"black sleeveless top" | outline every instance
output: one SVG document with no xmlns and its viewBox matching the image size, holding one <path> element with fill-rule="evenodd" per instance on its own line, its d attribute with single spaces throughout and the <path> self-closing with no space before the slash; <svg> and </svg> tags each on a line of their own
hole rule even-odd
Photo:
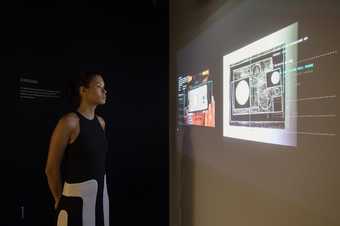
<svg viewBox="0 0 340 226">
<path fill-rule="evenodd" d="M 78 115 L 79 119 L 79 125 L 80 129 L 79 134 L 75 141 L 72 143 L 67 145 L 64 156 L 64 167 L 65 165 L 64 177 L 65 181 L 69 183 L 79 183 L 87 180 L 94 179 L 98 179 L 102 178 L 105 173 L 106 156 L 108 149 L 108 144 L 105 132 L 96 115 L 93 120 L 88 119 L 78 112 L 74 112 Z"/>
</svg>

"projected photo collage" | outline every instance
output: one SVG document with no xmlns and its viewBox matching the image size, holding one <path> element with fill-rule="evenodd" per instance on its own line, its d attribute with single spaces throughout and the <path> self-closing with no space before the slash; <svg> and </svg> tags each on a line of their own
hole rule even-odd
<svg viewBox="0 0 340 226">
<path fill-rule="evenodd" d="M 179 76 L 177 81 L 178 89 L 178 125 L 194 125 L 208 127 L 215 127 L 215 103 L 213 91 L 213 81 L 211 78 L 209 70 L 205 70 L 195 74 Z"/>
</svg>

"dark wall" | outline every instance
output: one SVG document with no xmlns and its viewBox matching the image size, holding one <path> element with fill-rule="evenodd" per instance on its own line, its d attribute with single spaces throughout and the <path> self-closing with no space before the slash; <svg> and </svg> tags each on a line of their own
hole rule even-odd
<svg viewBox="0 0 340 226">
<path fill-rule="evenodd" d="M 53 215 L 53 204 L 44 173 L 50 135 L 60 116 L 71 109 L 65 93 L 69 80 L 81 70 L 99 70 L 105 73 L 104 78 L 108 92 L 107 104 L 98 108 L 98 113 L 104 117 L 106 121 L 110 147 L 109 162 L 109 192 L 111 204 L 111 225 L 134 225 L 138 224 L 161 225 L 168 225 L 168 6 L 166 1 L 150 1 L 107 4 L 102 2 L 62 3 L 26 3 L 15 9 L 15 23 L 11 26 L 12 32 L 8 41 L 14 48 L 5 48 L 5 53 L 10 60 L 16 79 L 17 99 L 16 97 L 17 140 L 14 151 L 6 153 L 4 167 L 11 169 L 4 177 L 12 186 L 3 188 L 6 193 L 5 202 L 7 206 L 3 225 L 50 225 Z M 61 97 L 53 100 L 37 101 L 22 101 L 19 96 L 20 77 L 24 74 L 39 80 L 43 86 L 61 91 Z M 21 205 L 25 208 L 25 219 L 21 218 Z"/>
</svg>

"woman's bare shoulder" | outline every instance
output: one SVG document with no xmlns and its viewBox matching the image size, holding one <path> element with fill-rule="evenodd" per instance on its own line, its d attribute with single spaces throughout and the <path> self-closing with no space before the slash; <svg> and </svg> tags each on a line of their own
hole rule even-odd
<svg viewBox="0 0 340 226">
<path fill-rule="evenodd" d="M 72 112 L 68 113 L 67 113 L 61 117 L 58 123 L 59 124 L 63 127 L 73 129 L 77 127 L 79 123 L 79 118 L 76 113 Z"/>
</svg>

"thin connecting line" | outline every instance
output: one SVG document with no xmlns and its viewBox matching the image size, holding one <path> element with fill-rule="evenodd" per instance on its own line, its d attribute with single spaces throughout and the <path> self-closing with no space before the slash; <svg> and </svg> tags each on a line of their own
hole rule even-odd
<svg viewBox="0 0 340 226">
<path fill-rule="evenodd" d="M 313 132 L 305 132 L 302 131 L 298 132 L 287 132 L 285 133 L 294 134 L 298 134 L 307 135 L 311 135 L 326 136 L 336 136 L 336 134 L 334 133 L 329 133 Z"/>
<path fill-rule="evenodd" d="M 328 96 L 323 96 L 315 97 L 301 98 L 294 100 L 288 100 L 288 102 L 304 101 L 309 100 L 319 100 L 323 99 L 336 98 L 336 95 L 330 95 Z"/>
<path fill-rule="evenodd" d="M 324 56 L 328 56 L 333 55 L 338 53 L 338 51 L 336 50 L 332 51 L 331 51 L 327 53 L 322 54 L 308 58 L 303 59 L 299 61 L 296 62 L 299 63 L 307 61 L 316 59 Z"/>
<path fill-rule="evenodd" d="M 322 54 L 307 58 L 296 61 L 296 63 L 299 63 L 312 60 L 320 58 L 326 56 L 334 55 L 338 53 L 338 51 L 336 50 L 335 50 Z M 285 64 L 287 65 L 295 62 L 291 59 L 287 61 L 288 62 L 276 64 L 275 66 L 279 66 Z"/>
</svg>

